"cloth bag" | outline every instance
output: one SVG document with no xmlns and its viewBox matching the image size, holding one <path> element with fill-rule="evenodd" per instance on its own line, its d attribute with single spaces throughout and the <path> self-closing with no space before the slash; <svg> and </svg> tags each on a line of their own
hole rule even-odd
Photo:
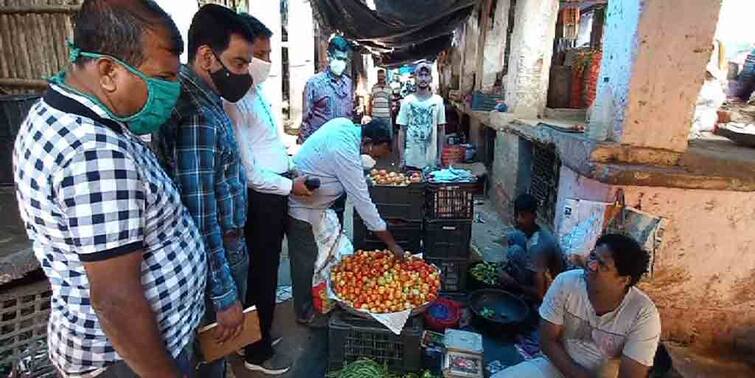
<svg viewBox="0 0 755 378">
<path fill-rule="evenodd" d="M 316 225 L 312 226 L 314 236 L 318 250 L 312 282 L 312 286 L 313 304 L 316 311 L 323 314 L 329 312 L 333 307 L 335 303 L 329 294 L 329 284 L 331 268 L 344 256 L 353 254 L 354 250 L 350 240 L 346 236 L 334 210 L 328 209 L 324 211 L 321 221 Z"/>
</svg>

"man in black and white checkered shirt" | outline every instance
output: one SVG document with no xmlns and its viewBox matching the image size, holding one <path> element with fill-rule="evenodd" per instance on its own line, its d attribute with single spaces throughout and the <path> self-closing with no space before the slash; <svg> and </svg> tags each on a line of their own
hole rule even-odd
<svg viewBox="0 0 755 378">
<path fill-rule="evenodd" d="M 168 16 L 151 1 L 86 0 L 77 14 L 71 68 L 54 78 L 42 100 L 33 106 L 19 131 L 14 150 L 14 170 L 19 208 L 36 256 L 50 281 L 53 290 L 48 334 L 50 358 L 64 377 L 183 377 L 192 375 L 191 348 L 203 311 L 207 270 L 202 239 L 177 190 L 152 153 L 136 134 L 148 133 L 166 120 L 180 91 L 175 89 L 179 67 L 179 56 L 183 46 L 179 32 Z"/>
</svg>

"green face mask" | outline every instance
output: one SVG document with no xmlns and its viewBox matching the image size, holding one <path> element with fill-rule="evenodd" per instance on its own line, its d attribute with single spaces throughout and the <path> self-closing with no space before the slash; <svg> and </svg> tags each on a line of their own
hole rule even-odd
<svg viewBox="0 0 755 378">
<path fill-rule="evenodd" d="M 95 96 L 78 91 L 65 84 L 63 80 L 64 75 L 57 75 L 50 80 L 56 84 L 61 85 L 91 100 L 103 108 L 110 118 L 127 124 L 130 130 L 137 135 L 149 134 L 156 131 L 168 120 L 181 92 L 179 82 L 153 78 L 146 75 L 137 69 L 115 57 L 94 53 L 80 51 L 79 49 L 69 45 L 70 49 L 70 59 L 72 63 L 80 56 L 94 59 L 104 57 L 112 59 L 145 82 L 148 90 L 148 98 L 143 108 L 131 116 L 119 116 L 115 114 Z"/>
</svg>

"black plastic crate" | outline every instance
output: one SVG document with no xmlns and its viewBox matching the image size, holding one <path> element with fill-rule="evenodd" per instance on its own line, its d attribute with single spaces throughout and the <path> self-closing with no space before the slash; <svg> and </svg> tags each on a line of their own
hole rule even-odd
<svg viewBox="0 0 755 378">
<path fill-rule="evenodd" d="M 21 125 L 31 107 L 39 100 L 40 95 L 9 95 L 5 96 L 0 96 L 0 185 L 14 185 L 12 161 L 12 153 L 16 136 Z"/>
<path fill-rule="evenodd" d="M 474 203 L 474 193 L 477 184 L 471 183 L 458 184 L 460 183 L 448 184 L 428 184 L 427 186 L 425 211 L 426 219 L 436 220 L 437 219 L 462 219 L 471 220 L 473 217 Z"/>
<path fill-rule="evenodd" d="M 440 297 L 452 300 L 457 302 L 461 304 L 465 307 L 468 307 L 469 303 L 469 299 L 470 293 L 468 292 L 447 292 L 441 291 L 439 294 Z"/>
<path fill-rule="evenodd" d="M 467 286 L 467 279 L 468 269 L 470 264 L 468 259 L 451 259 L 433 258 L 425 257 L 424 260 L 438 267 L 441 272 L 441 291 L 450 292 L 456 292 L 465 290 Z"/>
<path fill-rule="evenodd" d="M 431 258 L 468 258 L 470 254 L 470 246 L 472 227 L 472 220 L 426 220 L 424 224 L 424 235 L 423 242 L 424 256 Z"/>
<path fill-rule="evenodd" d="M 504 94 L 486 94 L 479 91 L 474 91 L 472 97 L 471 106 L 470 106 L 473 111 L 491 111 L 495 109 L 499 102 L 504 102 Z"/>
<path fill-rule="evenodd" d="M 0 138 L 7 138 L 14 139 L 22 122 L 26 117 L 30 109 L 39 99 L 41 95 L 5 95 L 0 97 Z"/>
<path fill-rule="evenodd" d="M 398 244 L 404 249 L 411 252 L 416 253 L 420 251 L 423 234 L 422 226 L 422 222 L 409 222 L 401 220 L 386 220 L 388 230 L 390 231 Z M 381 249 L 385 249 L 386 245 L 380 240 L 374 232 L 368 230 L 361 218 L 355 211 L 353 221 L 353 244 L 356 249 L 368 250 Z"/>
<path fill-rule="evenodd" d="M 39 354 L 46 355 L 47 325 L 50 312 L 50 303 L 51 291 L 49 281 L 45 278 L 34 279 L 36 273 L 32 273 L 23 280 L 4 285 L 0 289 L 0 373 L 22 360 L 32 361 L 40 368 L 52 368 L 47 358 L 39 358 Z M 23 281 L 27 279 L 31 280 L 27 284 Z"/>
<path fill-rule="evenodd" d="M 369 358 L 381 364 L 386 364 L 391 371 L 406 373 L 422 370 L 421 359 L 421 341 L 423 329 L 421 316 L 410 317 L 400 335 L 396 335 L 377 321 L 360 318 L 338 310 L 331 317 L 329 321 L 329 348 L 328 371 L 336 371 L 342 369 L 346 363 L 352 362 L 361 358 Z"/>
<path fill-rule="evenodd" d="M 425 183 L 417 183 L 406 186 L 388 186 L 378 185 L 370 186 L 369 190 L 372 202 L 376 205 L 381 216 L 385 219 L 399 219 L 407 221 L 422 221 L 424 214 L 423 210 L 425 203 Z"/>
</svg>

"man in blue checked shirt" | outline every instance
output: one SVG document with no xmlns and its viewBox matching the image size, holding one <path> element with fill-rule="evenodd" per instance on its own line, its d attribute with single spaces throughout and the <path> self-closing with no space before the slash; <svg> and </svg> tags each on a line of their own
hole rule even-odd
<svg viewBox="0 0 755 378">
<path fill-rule="evenodd" d="M 231 121 L 224 111 L 222 101 L 236 102 L 246 94 L 253 82 L 248 70 L 252 55 L 252 45 L 254 38 L 251 31 L 240 16 L 228 8 L 210 4 L 202 7 L 193 18 L 188 37 L 188 65 L 181 66 L 180 77 L 182 92 L 170 119 L 156 136 L 156 144 L 166 168 L 178 186 L 184 203 L 202 234 L 208 259 L 209 275 L 207 285 L 205 323 L 218 322 L 215 338 L 221 342 L 232 339 L 243 330 L 243 313 L 242 302 L 245 295 L 248 267 L 248 258 L 244 235 L 247 207 L 246 179 Z M 225 361 L 222 359 L 213 363 L 200 365 L 198 375 L 202 377 L 221 377 L 225 375 Z"/>
</svg>

